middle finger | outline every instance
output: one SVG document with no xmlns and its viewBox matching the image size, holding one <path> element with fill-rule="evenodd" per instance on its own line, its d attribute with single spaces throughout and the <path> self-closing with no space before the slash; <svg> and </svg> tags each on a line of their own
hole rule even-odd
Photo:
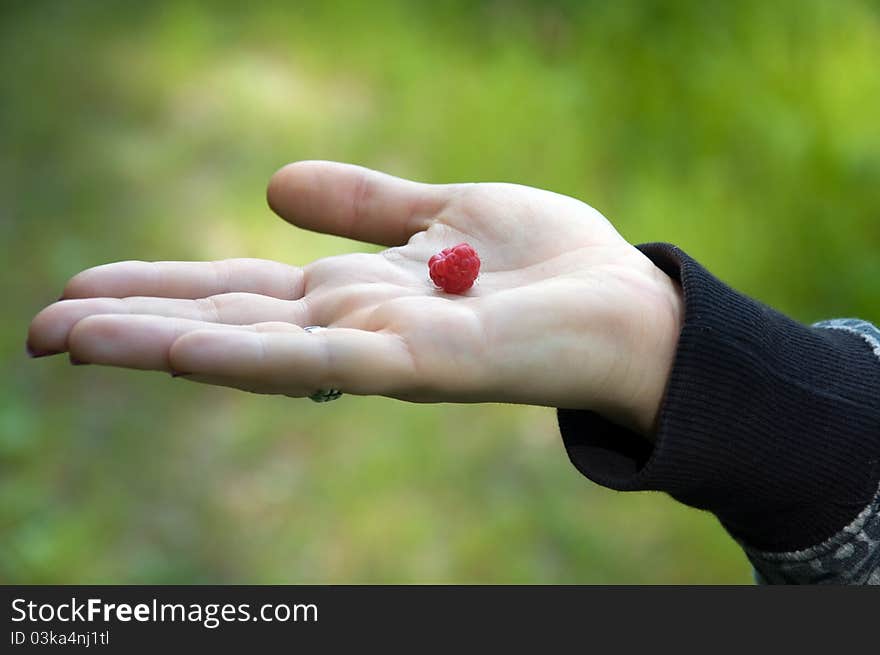
<svg viewBox="0 0 880 655">
<path fill-rule="evenodd" d="M 31 325 L 28 342 L 33 349 L 49 352 L 60 352 L 67 349 L 68 336 L 72 328 L 80 321 L 92 315 L 152 315 L 233 325 L 244 325 L 266 322 L 283 322 L 301 326 L 309 325 L 311 311 L 308 303 L 303 299 L 291 301 L 251 293 L 227 293 L 199 299 L 187 299 L 148 297 L 71 299 L 57 302 L 44 309 L 34 319 Z"/>
</svg>

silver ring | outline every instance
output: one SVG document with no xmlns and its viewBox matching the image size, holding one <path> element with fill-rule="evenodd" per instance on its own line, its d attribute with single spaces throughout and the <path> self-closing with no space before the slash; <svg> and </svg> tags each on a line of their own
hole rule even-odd
<svg viewBox="0 0 880 655">
<path fill-rule="evenodd" d="M 343 395 L 342 392 L 336 389 L 326 389 L 322 390 L 318 390 L 308 396 L 313 402 L 322 403 L 331 401 L 337 399 Z M 327 328 L 320 326 L 307 326 L 303 328 L 307 333 L 314 333 L 320 331 L 326 330 Z"/>
</svg>

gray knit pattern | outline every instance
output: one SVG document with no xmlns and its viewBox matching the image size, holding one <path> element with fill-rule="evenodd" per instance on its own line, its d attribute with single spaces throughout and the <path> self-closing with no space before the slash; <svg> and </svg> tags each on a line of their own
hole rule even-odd
<svg viewBox="0 0 880 655">
<path fill-rule="evenodd" d="M 871 502 L 860 513 L 856 518 L 841 531 L 822 543 L 802 550 L 786 552 L 769 552 L 743 547 L 755 570 L 755 579 L 760 584 L 833 584 L 880 585 L 880 487 Z M 867 342 L 876 356 L 880 359 L 880 329 L 870 323 L 857 319 L 835 319 L 816 323 L 814 327 L 846 331 L 858 335 Z"/>
</svg>

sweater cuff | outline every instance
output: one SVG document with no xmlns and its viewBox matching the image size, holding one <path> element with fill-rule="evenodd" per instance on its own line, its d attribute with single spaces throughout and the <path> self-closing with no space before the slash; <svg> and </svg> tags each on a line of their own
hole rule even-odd
<svg viewBox="0 0 880 655">
<path fill-rule="evenodd" d="M 880 364 L 865 340 L 850 332 L 807 327 L 728 287 L 674 245 L 657 243 L 638 248 L 684 289 L 685 318 L 659 418 L 654 444 L 588 410 L 558 410 L 558 421 L 567 452 L 576 469 L 595 482 L 618 491 L 663 490 L 687 505 L 711 511 L 734 537 L 752 547 L 768 551 L 793 550 L 820 543 L 850 523 L 871 501 L 880 479 Z"/>
</svg>

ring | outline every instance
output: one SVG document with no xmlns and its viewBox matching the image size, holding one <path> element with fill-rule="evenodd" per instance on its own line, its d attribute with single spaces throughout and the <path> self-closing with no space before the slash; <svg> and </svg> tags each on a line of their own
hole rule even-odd
<svg viewBox="0 0 880 655">
<path fill-rule="evenodd" d="M 337 399 L 343 395 L 342 392 L 336 389 L 326 389 L 322 390 L 318 390 L 308 396 L 313 401 L 319 403 L 328 402 Z M 327 328 L 320 326 L 307 326 L 303 328 L 307 333 L 312 333 L 328 329 Z"/>
</svg>

